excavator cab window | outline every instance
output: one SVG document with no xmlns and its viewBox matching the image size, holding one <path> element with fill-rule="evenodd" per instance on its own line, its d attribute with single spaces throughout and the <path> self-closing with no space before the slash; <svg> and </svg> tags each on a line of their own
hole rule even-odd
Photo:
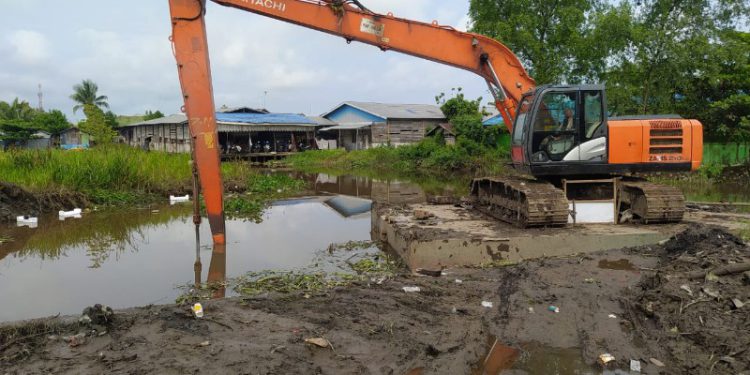
<svg viewBox="0 0 750 375">
<path fill-rule="evenodd" d="M 526 129 L 525 125 L 528 115 L 531 111 L 534 99 L 534 95 L 527 95 L 522 98 L 519 106 L 513 128 L 512 139 L 512 145 L 522 145 L 524 140 L 525 130 Z"/>
<path fill-rule="evenodd" d="M 579 131 L 579 123 L 580 117 L 578 107 L 578 91 L 571 92 L 546 92 L 536 109 L 535 115 L 533 119 L 532 152 L 532 162 L 561 161 L 580 142 Z"/>
<path fill-rule="evenodd" d="M 584 116 L 584 130 L 583 137 L 584 141 L 603 136 L 604 132 L 604 125 L 602 107 L 602 96 L 600 91 L 585 91 L 583 94 Z"/>
</svg>

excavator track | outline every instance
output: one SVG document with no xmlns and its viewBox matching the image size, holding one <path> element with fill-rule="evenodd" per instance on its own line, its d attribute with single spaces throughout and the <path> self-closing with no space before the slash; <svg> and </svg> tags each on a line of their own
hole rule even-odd
<svg viewBox="0 0 750 375">
<path fill-rule="evenodd" d="M 490 177 L 473 179 L 471 187 L 471 193 L 475 200 L 476 208 L 489 215 L 520 227 L 549 226 L 559 226 L 567 224 L 569 213 L 569 203 L 562 190 L 549 183 L 536 180 L 516 177 Z"/>
<path fill-rule="evenodd" d="M 682 221 L 685 210 L 685 199 L 683 193 L 676 187 L 643 181 L 622 181 L 620 184 L 620 202 L 629 205 L 631 211 L 635 218 L 645 223 L 665 223 Z"/>
</svg>

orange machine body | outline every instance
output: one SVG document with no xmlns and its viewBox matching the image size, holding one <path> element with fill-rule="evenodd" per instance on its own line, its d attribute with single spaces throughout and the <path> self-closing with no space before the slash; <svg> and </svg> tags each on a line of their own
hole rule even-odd
<svg viewBox="0 0 750 375">
<path fill-rule="evenodd" d="M 348 42 L 355 41 L 375 46 L 384 51 L 391 50 L 474 72 L 485 80 L 508 130 L 513 134 L 512 155 L 514 166 L 535 176 L 556 175 L 607 174 L 637 171 L 696 169 L 700 164 L 702 153 L 702 126 L 696 120 L 609 120 L 606 160 L 591 163 L 582 161 L 572 162 L 536 163 L 530 160 L 531 137 L 519 136 L 523 132 L 514 132 L 513 125 L 518 104 L 527 93 L 538 88 L 517 57 L 506 45 L 486 36 L 464 32 L 433 22 L 425 23 L 372 12 L 353 0 L 210 0 L 217 3 L 342 37 Z M 204 17 L 207 0 L 169 0 L 172 26 L 172 39 L 193 146 L 193 150 L 214 242 L 218 244 L 225 244 L 223 189 L 210 67 Z M 525 139 L 530 143 L 525 145 L 517 143 Z"/>
<path fill-rule="evenodd" d="M 702 125 L 698 120 L 681 119 L 677 118 L 673 119 L 642 119 L 624 120 L 610 119 L 608 123 L 609 136 L 608 159 L 610 164 L 681 164 L 690 163 L 690 169 L 695 170 L 701 166 L 703 151 L 703 136 Z"/>
</svg>

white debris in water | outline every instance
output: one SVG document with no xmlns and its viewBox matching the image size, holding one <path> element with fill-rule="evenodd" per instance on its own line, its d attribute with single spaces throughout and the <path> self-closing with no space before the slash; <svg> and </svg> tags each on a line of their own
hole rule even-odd
<svg viewBox="0 0 750 375">
<path fill-rule="evenodd" d="M 405 286 L 402 288 L 404 292 L 409 293 L 419 292 L 421 291 L 420 287 L 416 286 Z"/>
<path fill-rule="evenodd" d="M 491 308 L 493 307 L 493 303 L 489 301 L 483 301 L 482 300 L 481 305 L 486 308 Z"/>
</svg>

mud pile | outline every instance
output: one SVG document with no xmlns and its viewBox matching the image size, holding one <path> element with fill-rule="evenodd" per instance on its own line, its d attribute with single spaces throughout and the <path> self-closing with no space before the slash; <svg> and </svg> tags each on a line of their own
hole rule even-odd
<svg viewBox="0 0 750 375">
<path fill-rule="evenodd" d="M 736 374 L 750 369 L 750 287 L 748 283 L 750 260 L 750 248 L 735 236 L 720 229 L 696 225 L 677 235 L 655 250 L 660 260 L 653 273 L 645 275 L 630 295 L 622 299 L 636 334 L 641 336 L 655 352 L 663 352 L 667 360 L 668 373 L 703 373 Z"/>
<path fill-rule="evenodd" d="M 68 210 L 78 207 L 84 207 L 87 202 L 83 194 L 74 193 L 49 192 L 38 194 L 32 193 L 16 185 L 0 181 L 0 223 L 14 221 L 16 216 L 21 216 L 25 215 L 36 216 L 44 212 L 59 210 Z"/>
</svg>

